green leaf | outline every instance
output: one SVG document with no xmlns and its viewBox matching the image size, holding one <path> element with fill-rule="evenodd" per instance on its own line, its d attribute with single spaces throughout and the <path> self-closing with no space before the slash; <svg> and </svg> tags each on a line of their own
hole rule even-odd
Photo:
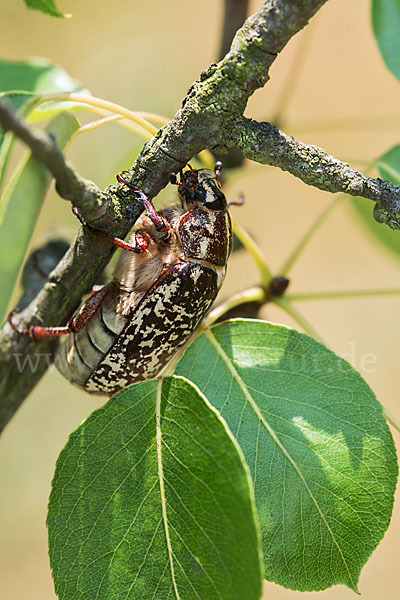
<svg viewBox="0 0 400 600">
<path fill-rule="evenodd" d="M 47 118 L 61 111 L 76 107 L 76 103 L 68 102 L 47 102 L 36 106 L 36 101 L 39 95 L 49 93 L 78 91 L 88 94 L 80 82 L 72 78 L 61 68 L 56 66 L 46 59 L 42 58 L 33 58 L 22 61 L 16 61 L 0 59 L 0 100 L 5 101 L 15 109 L 19 110 L 20 114 L 31 121 Z M 2 128 L 0 126 L 0 191 L 4 180 L 7 163 L 14 139 L 13 135 L 9 133 L 5 136 Z"/>
<path fill-rule="evenodd" d="M 380 51 L 388 69 L 395 75 L 397 79 L 400 79 L 400 0 L 372 0 L 372 23 L 374 34 L 378 44 Z"/>
<path fill-rule="evenodd" d="M 390 229 L 387 225 L 379 223 L 373 218 L 373 202 L 364 198 L 353 198 L 350 202 L 351 207 L 368 232 L 374 237 L 376 241 L 388 250 L 398 258 L 400 258 L 400 231 Z M 394 184 L 400 184 L 400 145 L 396 145 L 380 157 L 377 161 L 377 165 L 381 178 L 391 181 Z"/>
<path fill-rule="evenodd" d="M 7 314 L 8 305 L 20 270 L 51 179 L 51 175 L 47 168 L 28 153 L 21 162 L 5 191 L 0 207 L 0 255 L 2 259 L 0 263 L 0 322 L 2 322 Z M 60 148 L 64 150 L 72 136 L 80 126 L 79 122 L 71 113 L 63 112 L 52 118 L 45 130 L 52 135 Z"/>
<path fill-rule="evenodd" d="M 59 11 L 56 7 L 54 0 L 24 0 L 28 8 L 31 8 L 52 16 L 57 17 L 65 18 L 67 15 Z"/>
<path fill-rule="evenodd" d="M 241 447 L 252 475 L 263 543 L 266 578 L 287 587 L 304 591 L 320 590 L 341 582 L 356 591 L 361 569 L 387 529 L 391 514 L 397 474 L 397 464 L 394 445 L 380 406 L 369 387 L 351 366 L 312 338 L 283 326 L 252 320 L 233 320 L 213 327 L 199 337 L 189 346 L 175 371 L 193 381 L 225 419 Z"/>
<path fill-rule="evenodd" d="M 82 90 L 82 85 L 76 79 L 72 78 L 60 67 L 55 65 L 45 58 L 36 57 L 30 59 L 14 61 L 15 60 L 0 59 L 0 92 L 22 90 L 36 93 L 37 94 L 53 92 L 73 91 Z"/>
<path fill-rule="evenodd" d="M 377 161 L 377 166 L 381 177 L 390 181 L 395 184 L 400 184 L 400 145 L 396 145 L 388 151 L 382 155 Z"/>
<path fill-rule="evenodd" d="M 240 450 L 223 421 L 194 386 L 182 378 L 171 377 L 160 381 L 149 381 L 134 385 L 119 393 L 102 408 L 96 411 L 73 433 L 58 460 L 49 503 L 48 520 L 50 559 L 59 600 L 112 600 L 150 598 L 157 600 L 175 599 L 222 600 L 254 600 L 261 597 L 262 577 L 258 530 L 256 524 L 250 478 Z"/>
</svg>

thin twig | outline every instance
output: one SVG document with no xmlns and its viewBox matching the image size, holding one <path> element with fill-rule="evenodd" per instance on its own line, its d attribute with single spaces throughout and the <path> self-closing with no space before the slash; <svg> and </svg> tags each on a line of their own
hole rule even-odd
<svg viewBox="0 0 400 600">
<path fill-rule="evenodd" d="M 62 197 L 73 202 L 77 206 L 87 215 L 91 214 L 98 216 L 105 200 L 102 192 L 94 183 L 79 176 L 72 166 L 64 157 L 53 138 L 41 130 L 29 126 L 9 107 L 2 101 L 0 101 L 0 123 L 6 131 L 11 131 L 29 147 L 33 155 L 47 167 L 57 181 L 57 190 Z"/>
<path fill-rule="evenodd" d="M 301 33 L 301 37 L 296 48 L 296 51 L 288 72 L 285 79 L 283 87 L 276 103 L 277 107 L 275 115 L 271 120 L 278 126 L 281 126 L 285 119 L 287 108 L 289 103 L 292 98 L 297 86 L 300 76 L 306 55 L 309 49 L 312 31 L 312 26 L 310 26 Z"/>
</svg>

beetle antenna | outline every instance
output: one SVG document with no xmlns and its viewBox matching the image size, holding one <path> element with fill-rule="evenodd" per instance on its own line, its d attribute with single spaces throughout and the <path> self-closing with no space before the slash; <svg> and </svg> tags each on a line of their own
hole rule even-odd
<svg viewBox="0 0 400 600">
<path fill-rule="evenodd" d="M 117 174 L 116 178 L 118 182 L 126 185 L 129 187 L 133 188 L 137 186 L 134 186 L 123 177 L 124 176 L 127 174 L 129 174 L 128 171 L 123 171 L 118 174 Z"/>
<path fill-rule="evenodd" d="M 221 161 L 217 161 L 215 164 L 214 171 L 216 178 L 217 182 L 220 184 L 221 184 L 220 175 L 222 169 L 222 165 L 223 166 Z"/>
<path fill-rule="evenodd" d="M 169 178 L 169 180 L 171 184 L 183 187 L 191 187 L 191 186 L 185 183 L 179 182 L 177 177 L 176 173 L 170 173 Z"/>
</svg>

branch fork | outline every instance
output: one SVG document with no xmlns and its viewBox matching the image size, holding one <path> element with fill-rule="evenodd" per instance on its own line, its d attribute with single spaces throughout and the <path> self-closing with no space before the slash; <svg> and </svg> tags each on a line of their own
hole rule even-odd
<svg viewBox="0 0 400 600">
<path fill-rule="evenodd" d="M 276 166 L 291 173 L 308 184 L 330 192 L 340 191 L 369 198 L 376 202 L 375 215 L 378 221 L 400 229 L 400 186 L 366 176 L 331 156 L 322 149 L 299 142 L 269 123 L 258 123 L 243 116 L 249 96 L 269 80 L 269 70 L 276 57 L 295 33 L 303 28 L 327 0 L 266 0 L 255 14 L 249 18 L 236 34 L 229 51 L 219 63 L 211 65 L 191 87 L 182 105 L 170 123 L 161 128 L 153 138 L 147 142 L 129 172 L 128 177 L 152 199 L 167 184 L 170 172 L 177 172 L 195 155 L 206 148 L 225 150 L 235 146 L 249 159 Z M 29 127 L 7 107 L 0 104 L 0 122 L 6 130 L 12 131 L 29 146 L 33 154 L 47 166 L 55 178 L 58 193 L 77 207 L 90 225 L 120 238 L 125 237 L 143 210 L 143 206 L 126 186 L 116 183 L 101 191 L 93 182 L 81 178 L 46 133 Z M 64 325 L 76 310 L 83 294 L 93 286 L 112 255 L 113 249 L 106 241 L 80 230 L 75 240 L 42 289 L 20 316 L 21 322 L 37 323 L 44 314 L 48 325 Z M 28 377 L 19 373 L 14 354 L 27 352 L 31 341 L 16 334 L 7 323 L 0 334 L 2 353 L 0 360 L 0 427 L 4 426 L 47 369 L 47 361 L 39 362 L 36 372 Z M 44 340 L 37 344 L 41 351 L 52 351 L 52 341 Z"/>
</svg>

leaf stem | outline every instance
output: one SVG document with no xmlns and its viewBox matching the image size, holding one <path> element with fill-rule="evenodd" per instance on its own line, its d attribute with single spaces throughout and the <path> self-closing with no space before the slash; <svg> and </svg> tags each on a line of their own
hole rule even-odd
<svg viewBox="0 0 400 600">
<path fill-rule="evenodd" d="M 209 315 L 203 320 L 204 327 L 208 327 L 210 326 L 227 312 L 236 307 L 249 302 L 259 302 L 260 305 L 266 302 L 267 298 L 265 290 L 259 286 L 255 286 L 234 294 L 211 311 Z"/>
<path fill-rule="evenodd" d="M 287 259 L 278 271 L 279 275 L 285 276 L 293 267 L 304 249 L 322 224 L 334 209 L 345 199 L 346 195 L 344 193 L 336 196 L 320 214 L 310 227 L 304 234 Z"/>
<path fill-rule="evenodd" d="M 387 421 L 400 433 L 400 421 L 393 416 L 386 408 L 382 406 L 384 415 Z"/>
<path fill-rule="evenodd" d="M 109 123 L 117 121 L 123 121 L 122 125 L 146 139 L 150 139 L 152 137 L 150 133 L 146 130 L 131 121 L 127 121 L 122 115 L 116 114 L 112 114 L 97 120 L 92 121 L 82 126 L 77 130 L 72 139 L 75 139 L 78 135 L 89 132 Z"/>
<path fill-rule="evenodd" d="M 171 120 L 164 116 L 152 113 L 140 111 L 132 111 L 118 104 L 97 97 L 76 93 L 69 93 L 57 94 L 42 94 L 33 105 L 38 105 L 45 102 L 62 101 L 74 102 L 83 104 L 101 111 L 105 110 L 113 113 L 113 119 L 110 115 L 103 120 L 98 120 L 81 127 L 77 134 L 86 132 L 91 130 L 113 120 L 118 120 L 125 118 L 137 124 L 140 128 L 130 128 L 147 139 L 149 139 L 158 132 L 158 128 L 151 124 L 149 121 L 162 125 L 166 125 Z M 198 154 L 199 159 L 204 163 L 206 167 L 212 169 L 215 163 L 212 153 L 205 149 Z M 148 134 L 144 135 L 143 130 Z M 109 121 L 105 121 L 108 117 Z"/>
<path fill-rule="evenodd" d="M 148 119 L 165 126 L 169 121 L 168 118 L 148 112 L 132 111 L 120 105 L 97 97 L 76 93 L 55 93 L 51 94 L 43 94 L 37 98 L 37 105 L 45 102 L 64 101 L 79 103 L 102 110 L 106 110 L 113 113 L 118 114 L 136 123 L 142 127 L 152 135 L 156 134 L 158 129 L 150 123 Z"/>
<path fill-rule="evenodd" d="M 324 300 L 346 298 L 353 298 L 377 296 L 385 296 L 400 295 L 400 289 L 374 289 L 369 290 L 360 290 L 315 292 L 292 294 L 287 294 L 285 297 L 290 301 Z"/>
<path fill-rule="evenodd" d="M 339 206 L 348 195 L 345 193 L 340 193 L 335 197 L 321 213 L 310 227 L 305 233 L 278 272 L 279 274 L 284 276 L 287 275 L 294 265 L 304 249 L 323 223 L 333 210 Z M 375 165 L 375 161 L 369 161 L 369 162 L 363 172 L 364 175 L 369 174 Z"/>
<path fill-rule="evenodd" d="M 254 240 L 238 222 L 231 216 L 233 231 L 250 254 L 256 263 L 260 273 L 261 285 L 266 289 L 268 288 L 272 277 L 271 272 L 266 262 L 261 250 L 258 245 Z"/>
<path fill-rule="evenodd" d="M 277 305 L 296 321 L 303 329 L 307 333 L 320 342 L 324 343 L 320 335 L 302 314 L 291 304 L 286 297 L 276 297 L 271 300 Z"/>
<path fill-rule="evenodd" d="M 274 117 L 272 120 L 275 124 L 282 123 L 285 112 L 297 86 L 298 81 L 301 73 L 301 68 L 304 63 L 304 60 L 308 51 L 311 39 L 313 25 L 309 24 L 307 28 L 303 30 L 302 35 L 297 45 L 295 55 L 286 77 L 283 87 L 278 99 L 276 112 Z"/>
</svg>

